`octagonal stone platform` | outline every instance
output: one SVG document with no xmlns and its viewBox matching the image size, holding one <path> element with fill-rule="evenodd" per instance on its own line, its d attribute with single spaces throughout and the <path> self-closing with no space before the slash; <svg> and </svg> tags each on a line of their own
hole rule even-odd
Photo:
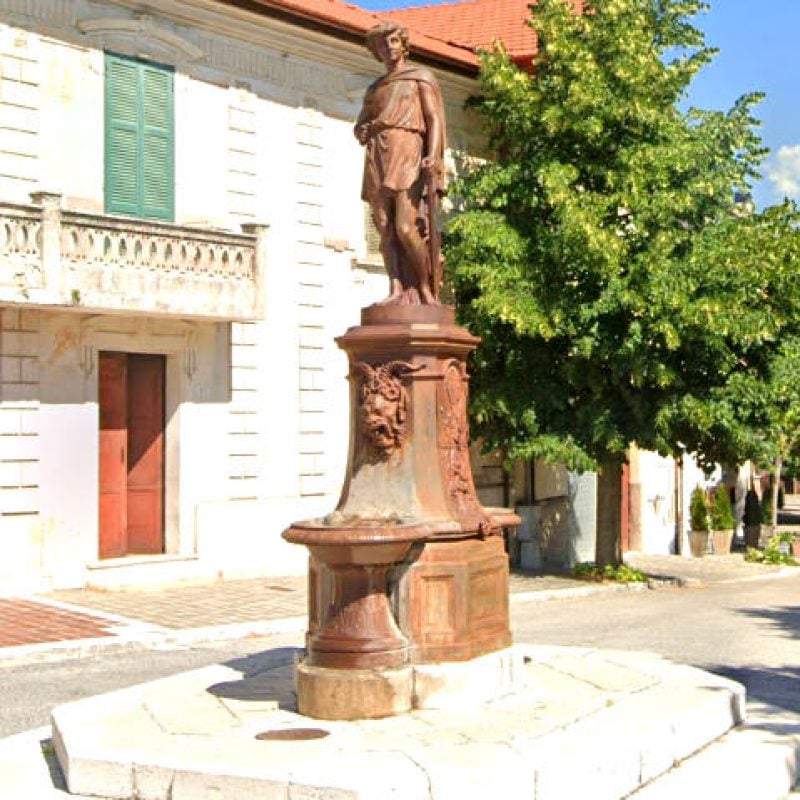
<svg viewBox="0 0 800 800">
<path fill-rule="evenodd" d="M 61 706 L 53 711 L 53 736 L 57 755 L 72 793 L 112 798 L 159 800 L 254 797 L 287 800 L 393 798 L 412 800 L 500 797 L 545 800 L 570 797 L 623 798 L 743 721 L 744 691 L 739 684 L 693 668 L 677 665 L 650 654 L 518 645 L 528 684 L 527 689 L 489 702 L 439 710 L 421 709 L 399 717 L 351 722 L 317 721 L 295 713 L 294 664 L 299 652 L 288 648 L 264 654 L 258 663 L 210 667 Z"/>
</svg>

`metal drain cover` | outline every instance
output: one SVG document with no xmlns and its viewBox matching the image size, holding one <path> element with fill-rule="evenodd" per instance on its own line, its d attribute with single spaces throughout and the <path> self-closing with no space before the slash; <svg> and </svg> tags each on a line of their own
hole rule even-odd
<svg viewBox="0 0 800 800">
<path fill-rule="evenodd" d="M 257 734 L 255 738 L 259 740 L 276 741 L 304 741 L 324 738 L 328 736 L 330 732 L 317 728 L 289 728 L 285 729 L 268 730 Z"/>
</svg>

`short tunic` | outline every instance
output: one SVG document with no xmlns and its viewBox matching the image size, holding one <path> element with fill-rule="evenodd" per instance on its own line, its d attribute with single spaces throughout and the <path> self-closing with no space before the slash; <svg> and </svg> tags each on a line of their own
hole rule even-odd
<svg viewBox="0 0 800 800">
<path fill-rule="evenodd" d="M 426 128 L 417 79 L 388 76 L 384 76 L 369 87 L 365 96 L 363 108 L 356 126 L 369 124 L 370 134 L 366 144 L 364 173 L 362 188 L 362 199 L 370 202 L 375 200 L 381 191 L 401 192 L 410 189 L 421 177 L 421 165 Z"/>
</svg>

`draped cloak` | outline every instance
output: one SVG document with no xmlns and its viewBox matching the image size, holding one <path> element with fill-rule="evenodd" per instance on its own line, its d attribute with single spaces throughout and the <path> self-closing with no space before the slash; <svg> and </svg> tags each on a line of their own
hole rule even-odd
<svg viewBox="0 0 800 800">
<path fill-rule="evenodd" d="M 441 91 L 435 78 L 429 70 L 413 65 L 406 65 L 397 71 L 383 76 L 370 85 L 365 94 L 362 110 L 356 123 L 356 128 L 367 124 L 369 133 L 365 148 L 365 159 L 361 198 L 372 204 L 382 191 L 398 192 L 407 191 L 419 183 L 419 192 L 424 179 L 420 163 L 426 152 L 425 141 L 427 132 L 418 83 L 427 83 L 433 90 L 434 112 L 440 120 L 441 132 L 439 152 L 430 154 L 443 165 L 445 138 L 445 118 Z M 444 192 L 444 174 L 437 176 L 437 192 Z"/>
</svg>

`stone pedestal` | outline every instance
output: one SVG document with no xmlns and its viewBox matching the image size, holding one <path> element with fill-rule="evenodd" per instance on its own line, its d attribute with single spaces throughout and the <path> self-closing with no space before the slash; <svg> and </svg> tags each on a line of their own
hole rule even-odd
<svg viewBox="0 0 800 800">
<path fill-rule="evenodd" d="M 310 547 L 308 655 L 298 674 L 299 703 L 321 717 L 336 685 L 349 698 L 354 718 L 381 714 L 364 712 L 376 705 L 391 714 L 404 705 L 383 691 L 400 672 L 381 680 L 374 676 L 336 674 L 349 670 L 402 670 L 403 665 L 465 662 L 508 647 L 511 642 L 508 617 L 508 560 L 503 548 L 502 526 L 519 522 L 515 516 L 484 509 L 477 498 L 469 460 L 467 412 L 468 377 L 465 361 L 479 340 L 455 324 L 453 308 L 445 306 L 385 305 L 362 309 L 362 322 L 336 341 L 349 355 L 351 395 L 350 444 L 347 473 L 337 509 L 322 519 L 295 524 L 283 534 L 287 540 Z M 358 682 L 377 701 L 356 701 Z"/>
<path fill-rule="evenodd" d="M 311 666 L 306 659 L 298 665 L 295 672 L 299 713 L 316 719 L 337 720 L 373 719 L 402 714 L 411 711 L 413 704 L 413 670 L 410 666 L 372 670 L 352 669 L 333 669 Z"/>
<path fill-rule="evenodd" d="M 400 629 L 409 638 L 411 662 L 421 664 L 469 660 L 511 645 L 509 625 L 509 573 L 508 560 L 500 535 L 486 538 L 443 541 L 428 541 L 414 549 L 405 563 L 395 570 L 396 581 L 394 588 Z"/>
</svg>

